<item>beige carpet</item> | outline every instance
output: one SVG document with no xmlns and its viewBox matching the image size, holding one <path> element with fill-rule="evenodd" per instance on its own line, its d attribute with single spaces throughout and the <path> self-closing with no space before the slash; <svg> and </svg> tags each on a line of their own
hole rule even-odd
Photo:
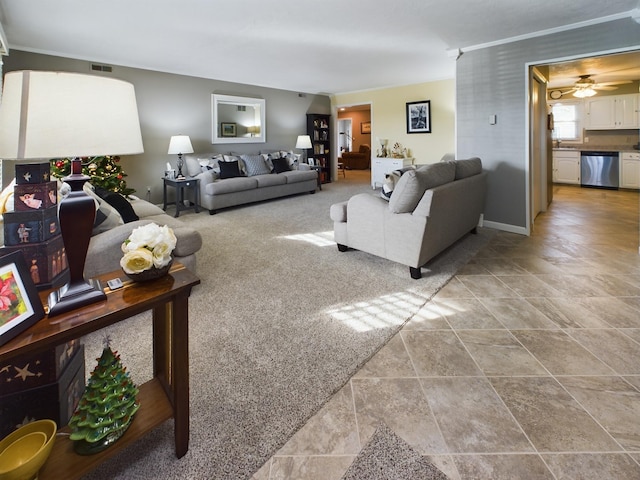
<svg viewBox="0 0 640 480">
<path fill-rule="evenodd" d="M 206 212 L 181 214 L 180 219 L 201 231 L 205 244 L 198 256 L 198 272 L 203 284 L 194 290 L 190 300 L 191 430 L 189 453 L 181 459 L 175 459 L 173 447 L 173 423 L 169 421 L 86 477 L 93 479 L 247 479 L 385 343 L 492 235 L 486 231 L 468 236 L 429 265 L 420 281 L 410 279 L 408 268 L 355 250 L 340 254 L 332 240 L 332 225 L 328 214 L 330 205 L 360 192 L 373 192 L 365 182 L 353 183 L 341 181 L 323 186 L 323 191 L 224 210 L 211 217 Z M 92 370 L 101 351 L 102 337 L 107 334 L 136 382 L 142 383 L 151 377 L 151 340 L 150 315 L 142 315 L 86 338 L 87 373 Z"/>
<path fill-rule="evenodd" d="M 388 480 L 392 479 L 405 480 L 447 480 L 447 476 L 391 430 L 386 424 L 382 423 L 378 427 L 369 441 L 355 459 L 341 480 Z"/>
</svg>

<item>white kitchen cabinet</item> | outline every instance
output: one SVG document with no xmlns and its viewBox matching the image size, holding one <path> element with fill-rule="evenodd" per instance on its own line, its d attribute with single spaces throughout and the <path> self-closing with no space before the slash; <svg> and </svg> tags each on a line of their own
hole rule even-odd
<svg viewBox="0 0 640 480">
<path fill-rule="evenodd" d="M 598 96 L 585 99 L 585 128 L 590 129 L 635 129 L 640 128 L 640 122 L 639 101 L 640 95 L 636 94 L 626 94 L 628 95 Z"/>
<path fill-rule="evenodd" d="M 554 150 L 552 155 L 553 159 L 553 183 L 576 184 L 580 184 L 580 151 Z"/>
<path fill-rule="evenodd" d="M 385 175 L 395 170 L 401 169 L 414 164 L 414 158 L 405 158 L 377 157 L 373 159 L 371 166 L 371 185 L 374 190 L 378 186 L 382 186 L 385 179 Z"/>
<path fill-rule="evenodd" d="M 620 157 L 620 188 L 636 189 L 640 189 L 640 152 L 621 152 Z"/>
</svg>

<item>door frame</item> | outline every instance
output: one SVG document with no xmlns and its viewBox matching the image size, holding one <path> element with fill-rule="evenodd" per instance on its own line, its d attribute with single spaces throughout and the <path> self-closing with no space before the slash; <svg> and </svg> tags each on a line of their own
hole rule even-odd
<svg viewBox="0 0 640 480">
<path fill-rule="evenodd" d="M 531 235 L 533 219 L 531 213 L 533 209 L 533 188 L 537 188 L 533 185 L 532 175 L 533 169 L 533 157 L 531 149 L 531 143 L 532 129 L 531 122 L 532 108 L 530 94 L 531 90 L 531 78 L 530 73 L 533 68 L 539 66 L 576 60 L 613 54 L 620 54 L 640 51 L 640 45 L 610 50 L 587 52 L 580 54 L 561 57 L 557 57 L 526 62 L 524 66 L 525 90 L 525 151 L 526 166 L 525 171 L 526 209 L 526 216 L 525 235 Z"/>
</svg>

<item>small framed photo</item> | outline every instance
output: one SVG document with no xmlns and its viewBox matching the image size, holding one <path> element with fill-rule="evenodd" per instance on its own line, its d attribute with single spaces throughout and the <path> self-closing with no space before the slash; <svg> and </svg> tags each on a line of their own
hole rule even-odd
<svg viewBox="0 0 640 480">
<path fill-rule="evenodd" d="M 307 163 L 311 166 L 315 166 L 315 159 L 313 158 L 308 158 Z"/>
<path fill-rule="evenodd" d="M 415 133 L 431 133 L 430 110 L 430 100 L 422 100 L 424 101 L 410 102 L 406 103 L 406 112 L 407 132 L 408 134 Z"/>
<path fill-rule="evenodd" d="M 370 134 L 371 132 L 371 122 L 361 122 L 361 134 Z"/>
<path fill-rule="evenodd" d="M 221 136 L 224 137 L 236 137 L 236 123 L 228 123 L 222 122 L 221 125 Z"/>
<path fill-rule="evenodd" d="M 29 272 L 21 252 L 16 251 L 7 255 L 0 257 L 0 345 L 3 345 L 43 318 L 45 314 L 44 309 L 39 297 L 38 292 Z"/>
</svg>

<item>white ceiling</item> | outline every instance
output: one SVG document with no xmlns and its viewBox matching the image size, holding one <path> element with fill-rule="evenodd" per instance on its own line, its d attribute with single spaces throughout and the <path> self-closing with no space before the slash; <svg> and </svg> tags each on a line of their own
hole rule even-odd
<svg viewBox="0 0 640 480">
<path fill-rule="evenodd" d="M 592 22 L 597 19 L 629 16 L 640 7 L 639 0 L 398 0 L 135 0 L 1 0 L 0 18 L 10 49 L 50 54 L 107 64 L 133 67 L 310 93 L 337 93 L 418 83 L 455 77 L 455 59 L 447 52 L 459 48 L 463 50 L 481 45 Z"/>
</svg>

